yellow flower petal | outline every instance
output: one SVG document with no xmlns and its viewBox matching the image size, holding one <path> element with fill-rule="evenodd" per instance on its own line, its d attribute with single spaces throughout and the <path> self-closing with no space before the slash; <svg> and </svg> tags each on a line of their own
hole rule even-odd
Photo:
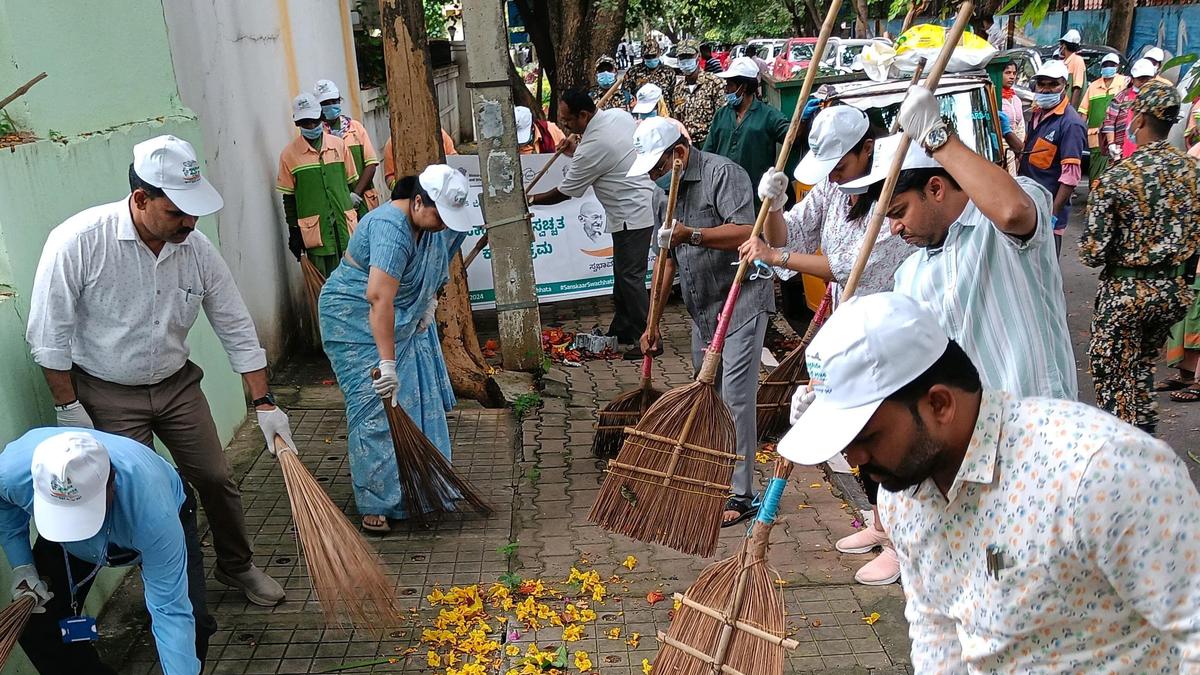
<svg viewBox="0 0 1200 675">
<path fill-rule="evenodd" d="M 614 640 L 620 639 L 621 627 L 614 627 L 607 631 L 607 639 Z"/>
<path fill-rule="evenodd" d="M 862 618 L 868 625 L 872 625 L 878 621 L 881 617 L 878 612 L 873 612 L 868 616 Z"/>
<path fill-rule="evenodd" d="M 644 658 L 641 663 L 641 667 L 643 675 L 650 675 L 653 667 L 649 660 Z"/>
<path fill-rule="evenodd" d="M 432 667 L 441 667 L 441 660 L 439 654 L 433 650 L 429 650 L 427 653 L 427 664 Z"/>
<path fill-rule="evenodd" d="M 638 561 L 634 556 L 630 555 L 621 563 L 624 567 L 631 571 L 635 568 L 638 563 Z"/>
</svg>

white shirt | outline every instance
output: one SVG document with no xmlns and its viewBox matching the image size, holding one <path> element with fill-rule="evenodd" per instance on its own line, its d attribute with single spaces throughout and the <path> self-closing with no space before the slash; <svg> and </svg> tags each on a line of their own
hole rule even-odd
<svg viewBox="0 0 1200 675">
<path fill-rule="evenodd" d="M 227 266 L 214 245 L 199 230 L 190 234 L 183 244 L 166 243 L 157 257 L 141 240 L 133 224 L 128 198 L 82 211 L 55 228 L 48 237 L 35 276 L 26 338 L 36 362 L 47 369 L 66 371 L 76 365 L 95 377 L 124 386 L 156 384 L 182 369 L 190 354 L 186 337 L 202 306 L 237 373 L 245 373 L 266 368 L 266 356 L 258 341 L 254 326 Z"/>
<path fill-rule="evenodd" d="M 976 424 L 962 464 L 945 498 L 931 479 L 902 493 L 879 492 L 879 508 L 900 561 L 912 647 L 913 671 L 925 675 L 973 673 L 1055 674 L 1076 673 L 1130 674 L 1200 672 L 1200 497 L 1180 459 L 1169 446 L 1100 410 L 1075 402 L 1037 398 L 1019 400 L 1005 393 L 985 390 Z M 989 570 L 989 549 L 1001 555 Z"/>
<path fill-rule="evenodd" d="M 971 201 L 950 229 L 941 247 L 918 250 L 896 270 L 894 290 L 920 301 L 936 315 L 942 328 L 960 345 L 978 367 L 984 386 L 1024 396 L 1042 396 L 1075 400 L 1078 394 L 1076 366 L 1067 325 L 1062 278 L 1050 226 L 1050 194 L 1031 180 L 1023 177 L 1016 179 L 1035 204 L 1038 220 L 1035 232 L 1026 242 L 1002 233 Z"/>
<path fill-rule="evenodd" d="M 581 197 L 590 186 L 605 211 L 607 233 L 648 228 L 655 224 L 654 210 L 655 192 L 660 190 L 646 175 L 631 177 L 626 175 L 636 156 L 632 137 L 637 124 L 630 113 L 617 107 L 598 112 L 590 121 L 582 136 L 558 189 L 561 193 L 570 197 Z"/>
</svg>

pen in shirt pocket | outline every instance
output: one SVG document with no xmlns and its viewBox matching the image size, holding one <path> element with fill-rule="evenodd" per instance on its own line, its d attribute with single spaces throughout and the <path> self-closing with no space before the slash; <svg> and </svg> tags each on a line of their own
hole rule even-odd
<svg viewBox="0 0 1200 675">
<path fill-rule="evenodd" d="M 1011 562 L 1002 548 L 994 544 L 989 544 L 986 549 L 986 566 L 988 575 L 998 581 L 1002 571 L 1012 566 Z"/>
</svg>

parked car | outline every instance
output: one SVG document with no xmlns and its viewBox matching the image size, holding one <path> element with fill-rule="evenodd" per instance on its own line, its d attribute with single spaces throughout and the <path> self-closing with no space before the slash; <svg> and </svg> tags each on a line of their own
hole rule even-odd
<svg viewBox="0 0 1200 675">
<path fill-rule="evenodd" d="M 788 39 L 780 53 L 772 63 L 771 75 L 774 80 L 779 81 L 789 80 L 803 73 L 813 58 L 817 38 L 801 37 Z M 856 66 L 856 59 L 866 45 L 870 44 L 873 40 L 830 38 L 826 48 L 826 53 L 821 60 L 823 69 L 841 73 L 847 73 L 862 69 L 860 61 Z"/>
</svg>

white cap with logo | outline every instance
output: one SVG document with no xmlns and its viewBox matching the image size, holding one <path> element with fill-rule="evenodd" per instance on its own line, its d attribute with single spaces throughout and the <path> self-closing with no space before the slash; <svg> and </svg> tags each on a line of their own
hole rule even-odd
<svg viewBox="0 0 1200 675">
<path fill-rule="evenodd" d="M 55 542 L 73 542 L 88 539 L 98 533 L 105 519 L 107 507 L 107 485 L 111 467 L 108 451 L 94 436 L 83 431 L 68 431 L 46 438 L 34 449 L 31 464 L 34 494 L 33 500 L 34 520 L 40 536 Z"/>
<path fill-rule="evenodd" d="M 654 111 L 662 97 L 662 89 L 658 86 L 652 83 L 647 83 L 640 88 L 636 93 L 636 103 L 631 112 L 635 114 L 644 114 Z"/>
<path fill-rule="evenodd" d="M 634 133 L 633 144 L 637 155 L 626 176 L 638 176 L 646 174 L 657 164 L 664 151 L 676 143 L 681 136 L 679 129 L 670 119 L 658 117 L 645 120 L 639 124 Z"/>
<path fill-rule="evenodd" d="M 848 182 L 840 187 L 851 188 L 860 188 L 869 186 L 886 179 L 893 160 L 898 150 L 902 134 L 898 133 L 875 141 L 871 169 L 867 175 L 853 181 Z M 909 145 L 901 170 L 932 168 L 941 168 L 940 163 L 926 152 L 918 142 L 913 141 Z"/>
<path fill-rule="evenodd" d="M 1143 58 L 1150 59 L 1159 63 L 1160 64 L 1166 60 L 1166 54 L 1163 49 L 1156 47 L 1152 47 L 1147 50 L 1143 56 Z"/>
<path fill-rule="evenodd" d="M 1142 58 L 1134 63 L 1130 71 L 1130 75 L 1134 78 L 1147 77 L 1152 77 L 1156 75 L 1158 70 L 1154 63 L 1147 58 Z"/>
<path fill-rule="evenodd" d="M 321 120 L 321 107 L 318 100 L 311 93 L 301 93 L 293 99 L 292 106 L 292 116 L 293 122 L 298 122 L 304 120 Z"/>
<path fill-rule="evenodd" d="M 813 120 L 809 135 L 810 150 L 797 165 L 794 173 L 795 179 L 807 185 L 815 185 L 828 176 L 837 164 L 865 135 L 869 127 L 869 122 L 866 113 L 850 105 L 836 105 L 820 111 Z"/>
<path fill-rule="evenodd" d="M 760 70 L 757 64 L 752 58 L 743 56 L 733 59 L 726 70 L 718 73 L 717 76 L 721 78 L 745 77 L 754 78 L 759 78 Z"/>
<path fill-rule="evenodd" d="M 816 398 L 799 420 L 779 442 L 778 451 L 784 458 L 802 465 L 812 465 L 827 461 L 845 449 L 862 430 L 885 399 L 925 373 L 944 353 L 949 341 L 935 316 L 909 297 L 893 291 L 851 298 L 838 308 L 814 338 L 806 351 L 807 368 Z"/>
<path fill-rule="evenodd" d="M 1064 61 L 1055 59 L 1043 62 L 1036 72 L 1035 79 L 1040 78 L 1060 79 L 1066 81 L 1069 77 L 1069 71 Z"/>
<path fill-rule="evenodd" d="M 1060 39 L 1060 41 L 1075 45 L 1079 45 L 1082 40 L 1080 32 L 1075 29 L 1069 29 Z"/>
<path fill-rule="evenodd" d="M 318 102 L 337 99 L 341 98 L 339 89 L 333 81 L 326 79 L 321 79 L 314 85 L 313 94 Z"/>
<path fill-rule="evenodd" d="M 1120 64 L 1120 57 L 1116 53 L 1110 52 L 1102 56 L 1101 63 L 1104 64 L 1110 63 L 1115 64 Z"/>
<path fill-rule="evenodd" d="M 133 169 L 140 179 L 162 190 L 175 206 L 188 215 L 199 217 L 214 213 L 223 207 L 223 199 L 213 186 L 202 176 L 199 161 L 191 143 L 171 135 L 163 135 L 138 143 L 133 150 Z"/>
<path fill-rule="evenodd" d="M 429 166 L 419 175 L 418 180 L 421 186 L 434 201 L 440 218 L 449 229 L 459 232 L 467 232 L 482 222 L 482 215 L 478 207 L 470 205 L 469 194 L 469 182 L 466 175 L 445 164 L 435 164 Z"/>
<path fill-rule="evenodd" d="M 532 139 L 532 135 L 533 118 L 531 110 L 527 107 L 523 106 L 516 106 L 514 110 L 514 116 L 516 127 L 517 142 L 521 145 L 529 143 Z"/>
</svg>

